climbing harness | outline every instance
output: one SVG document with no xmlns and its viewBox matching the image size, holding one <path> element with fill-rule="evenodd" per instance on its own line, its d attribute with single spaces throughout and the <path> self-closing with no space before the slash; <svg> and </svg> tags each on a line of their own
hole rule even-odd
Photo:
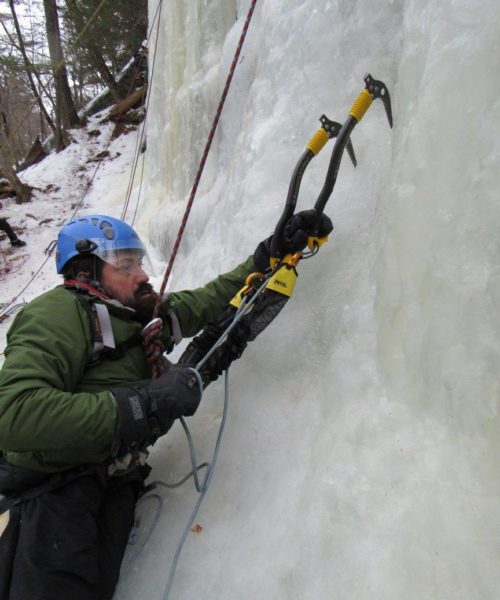
<svg viewBox="0 0 500 600">
<path fill-rule="evenodd" d="M 302 178 L 309 163 L 321 150 L 330 138 L 336 138 L 324 184 L 314 207 L 319 219 L 333 191 L 344 150 L 346 149 L 354 165 L 356 161 L 350 137 L 353 129 L 359 123 L 375 98 L 382 99 L 389 123 L 392 128 L 392 116 L 389 92 L 383 82 L 374 80 L 369 74 L 364 77 L 365 85 L 350 110 L 348 117 L 343 125 L 329 120 L 324 114 L 320 119 L 321 126 L 308 143 L 293 172 L 284 210 L 272 235 L 270 265 L 267 273 L 253 273 L 248 277 L 244 287 L 237 293 L 226 310 L 215 323 L 210 323 L 188 346 L 177 364 L 192 365 L 199 372 L 205 384 L 217 377 L 220 373 L 213 373 L 211 359 L 217 353 L 229 353 L 232 358 L 238 358 L 247 342 L 256 338 L 274 319 L 292 295 L 297 275 L 296 267 L 300 261 L 316 254 L 322 244 L 328 240 L 314 233 L 307 240 L 308 252 L 284 253 L 283 235 L 286 223 L 294 214 Z M 222 418 L 212 459 L 209 463 L 198 465 L 191 435 L 184 419 L 180 419 L 188 440 L 192 465 L 192 471 L 176 484 L 167 484 L 157 481 L 147 487 L 147 492 L 159 486 L 176 487 L 193 475 L 199 497 L 184 529 L 173 558 L 163 596 L 163 600 L 168 598 L 182 548 L 206 493 L 214 471 L 226 420 L 229 400 L 228 381 L 228 370 L 225 370 L 224 405 Z M 149 527 L 146 537 L 138 551 L 129 562 L 128 567 L 135 561 L 149 538 L 161 512 L 162 499 L 155 493 L 159 503 L 153 524 Z M 235 354 L 234 342 L 230 335 L 237 330 L 240 340 Z M 197 473 L 200 468 L 206 468 L 204 479 L 200 486 Z"/>
<path fill-rule="evenodd" d="M 74 280 L 66 280 L 63 285 L 69 292 L 73 293 L 89 317 L 91 335 L 92 353 L 86 366 L 87 369 L 95 367 L 104 360 L 118 360 L 123 357 L 126 352 L 135 346 L 142 345 L 144 341 L 140 331 L 119 343 L 115 341 L 110 314 L 105 303 L 97 300 L 110 300 L 107 296 L 88 283 Z"/>
</svg>

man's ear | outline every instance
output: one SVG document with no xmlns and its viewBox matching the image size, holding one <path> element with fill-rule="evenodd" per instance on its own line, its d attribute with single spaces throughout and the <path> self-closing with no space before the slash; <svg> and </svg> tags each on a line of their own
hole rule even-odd
<svg viewBox="0 0 500 600">
<path fill-rule="evenodd" d="M 88 281 L 90 278 L 90 272 L 84 271 L 80 271 L 77 273 L 76 280 L 79 281 Z"/>
</svg>

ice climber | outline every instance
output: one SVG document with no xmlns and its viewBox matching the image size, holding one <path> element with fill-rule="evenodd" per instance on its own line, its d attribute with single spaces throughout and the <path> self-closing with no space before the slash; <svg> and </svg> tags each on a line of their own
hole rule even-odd
<svg viewBox="0 0 500 600">
<path fill-rule="evenodd" d="M 18 238 L 17 234 L 14 231 L 8 222 L 6 218 L 0 216 L 0 230 L 4 231 L 7 235 L 9 239 L 11 246 L 16 247 L 22 247 L 26 245 L 26 242 Z M 0 209 L 4 207 L 0 201 L 0 203 Z"/>
<path fill-rule="evenodd" d="M 141 329 L 150 321 L 157 297 L 144 270 L 145 247 L 135 231 L 124 222 L 98 214 L 75 219 L 60 230 L 57 245 L 56 268 L 64 283 L 32 300 L 17 316 L 8 333 L 5 360 L 0 375 L 0 493 L 5 496 L 0 502 L 0 600 L 111 600 L 119 575 L 120 566 L 134 517 L 134 508 L 151 468 L 146 463 L 146 447 L 168 431 L 177 417 L 194 415 L 202 397 L 201 381 L 194 370 L 186 366 L 172 365 L 159 353 L 164 373 L 154 380 L 142 343 Z M 250 273 L 269 267 L 269 240 L 264 241 L 246 261 L 197 290 L 170 293 L 162 303 L 160 313 L 163 320 L 162 343 L 167 350 L 172 348 L 175 335 L 190 337 L 219 315 Z M 287 232 L 291 251 L 299 238 L 303 247 L 309 231 L 296 215 Z M 227 368 L 235 356 L 218 357 L 217 373 Z M 332 229 L 329 219 L 322 215 L 321 228 L 327 233 Z"/>
</svg>

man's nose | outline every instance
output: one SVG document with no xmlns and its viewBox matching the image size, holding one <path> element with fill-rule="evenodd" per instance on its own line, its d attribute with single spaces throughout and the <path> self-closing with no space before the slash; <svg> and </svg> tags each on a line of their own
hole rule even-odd
<svg viewBox="0 0 500 600">
<path fill-rule="evenodd" d="M 137 268 L 134 274 L 136 279 L 139 284 L 141 284 L 145 283 L 149 281 L 149 275 L 144 271 L 142 267 L 137 267 Z"/>
</svg>

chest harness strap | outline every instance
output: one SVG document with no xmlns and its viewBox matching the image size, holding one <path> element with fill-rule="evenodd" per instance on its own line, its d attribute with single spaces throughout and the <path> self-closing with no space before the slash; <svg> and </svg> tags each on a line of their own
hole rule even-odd
<svg viewBox="0 0 500 600">
<path fill-rule="evenodd" d="M 86 368 L 90 368 L 95 366 L 105 359 L 114 360 L 120 359 L 129 349 L 142 344 L 143 338 L 140 332 L 137 332 L 125 340 L 117 344 L 115 340 L 109 312 L 105 303 L 96 302 L 97 298 L 101 298 L 109 301 L 109 297 L 102 293 L 94 287 L 84 282 L 69 280 L 64 283 L 66 289 L 75 294 L 89 316 L 91 325 L 92 345 L 92 356 Z"/>
</svg>

